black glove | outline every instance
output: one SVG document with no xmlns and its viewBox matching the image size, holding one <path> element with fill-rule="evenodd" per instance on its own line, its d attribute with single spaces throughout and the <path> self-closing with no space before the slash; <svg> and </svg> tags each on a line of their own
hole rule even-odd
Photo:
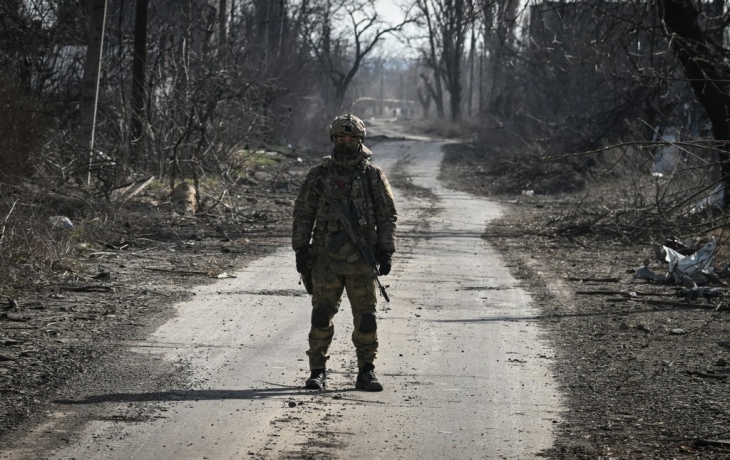
<svg viewBox="0 0 730 460">
<path fill-rule="evenodd" d="M 308 247 L 298 248 L 295 252 L 296 256 L 296 268 L 298 273 L 304 273 L 308 268 L 309 263 L 313 258 L 310 251 Z"/>
<path fill-rule="evenodd" d="M 380 250 L 377 254 L 377 258 L 379 265 L 379 275 L 384 276 L 388 275 L 390 273 L 392 266 L 392 253 L 385 251 Z"/>
</svg>

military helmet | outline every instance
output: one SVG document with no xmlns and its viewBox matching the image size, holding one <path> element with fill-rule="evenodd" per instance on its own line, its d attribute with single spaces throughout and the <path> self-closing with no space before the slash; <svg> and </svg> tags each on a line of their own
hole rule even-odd
<svg viewBox="0 0 730 460">
<path fill-rule="evenodd" d="M 364 122 L 361 119 L 354 115 L 349 113 L 345 113 L 336 117 L 332 122 L 329 127 L 330 140 L 334 142 L 334 137 L 338 135 L 348 135 L 359 136 L 362 142 L 366 135 L 366 130 Z"/>
</svg>

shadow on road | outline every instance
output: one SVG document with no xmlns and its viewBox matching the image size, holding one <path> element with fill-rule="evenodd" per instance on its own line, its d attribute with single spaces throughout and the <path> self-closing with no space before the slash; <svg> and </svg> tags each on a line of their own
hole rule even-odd
<svg viewBox="0 0 730 460">
<path fill-rule="evenodd" d="M 82 399 L 74 400 L 54 400 L 58 404 L 76 405 L 83 404 L 95 404 L 109 402 L 165 402 L 188 401 L 233 400 L 252 400 L 315 394 L 323 396 L 359 391 L 351 388 L 347 389 L 328 390 L 318 391 L 307 390 L 302 387 L 283 387 L 277 388 L 272 388 L 237 390 L 173 390 L 161 392 L 139 393 L 117 393 L 88 396 Z"/>
<path fill-rule="evenodd" d="M 563 318 L 592 317 L 610 317 L 614 316 L 621 317 L 627 317 L 631 315 L 669 312 L 670 311 L 685 310 L 694 308 L 696 309 L 707 310 L 707 306 L 697 305 L 699 306 L 657 308 L 650 310 L 641 310 L 620 312 L 616 311 L 609 312 L 589 313 L 575 313 L 559 314 L 537 315 L 513 316 L 499 316 L 484 318 L 473 318 L 433 320 L 427 320 L 432 322 L 449 323 L 503 322 L 535 321 L 548 319 L 559 320 Z"/>
</svg>

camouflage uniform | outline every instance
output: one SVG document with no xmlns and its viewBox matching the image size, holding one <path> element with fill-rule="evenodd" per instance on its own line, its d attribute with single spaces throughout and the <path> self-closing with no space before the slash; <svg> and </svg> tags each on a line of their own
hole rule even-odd
<svg viewBox="0 0 730 460">
<path fill-rule="evenodd" d="M 378 346 L 375 315 L 377 302 L 375 282 L 371 271 L 346 233 L 335 211 L 314 189 L 318 190 L 334 202 L 347 204 L 348 210 L 353 213 L 354 204 L 365 214 L 360 221 L 360 231 L 376 251 L 396 252 L 395 232 L 397 216 L 392 192 L 385 174 L 370 162 L 371 151 L 362 144 L 355 157 L 344 163 L 339 161 L 335 152 L 309 171 L 295 202 L 292 245 L 295 250 L 310 247 L 314 257 L 312 272 L 312 312 L 308 351 L 310 370 L 325 368 L 334 331 L 332 320 L 339 308 L 343 291 L 346 290 L 352 309 L 354 324 L 352 339 L 356 349 L 359 369 L 375 360 Z"/>
</svg>

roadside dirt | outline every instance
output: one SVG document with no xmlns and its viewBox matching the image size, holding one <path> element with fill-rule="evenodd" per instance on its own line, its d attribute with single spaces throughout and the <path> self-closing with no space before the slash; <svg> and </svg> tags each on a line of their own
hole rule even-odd
<svg viewBox="0 0 730 460">
<path fill-rule="evenodd" d="M 730 449 L 720 444 L 730 437 L 730 343 L 727 313 L 715 311 L 705 300 L 679 307 L 672 288 L 634 280 L 632 271 L 647 258 L 654 260 L 654 252 L 648 243 L 629 245 L 618 236 L 567 230 L 580 196 L 568 194 L 522 196 L 501 194 L 498 185 L 509 181 L 488 175 L 490 157 L 481 158 L 457 146 L 449 148 L 441 177 L 450 187 L 499 200 L 511 212 L 485 231 L 484 237 L 502 251 L 514 275 L 524 281 L 542 312 L 541 326 L 554 347 L 553 368 L 569 406 L 557 428 L 558 438 L 548 458 L 655 458 L 729 458 Z M 209 217 L 187 217 L 174 214 L 168 205 L 156 203 L 153 196 L 145 196 L 117 212 L 122 216 L 105 241 L 89 241 L 53 272 L 19 286 L 4 286 L 1 294 L 18 302 L 0 313 L 0 443 L 11 442 L 17 430 L 30 429 L 49 415 L 60 388 L 133 388 L 138 394 L 148 388 L 185 388 L 186 362 L 164 363 L 151 360 L 142 368 L 124 359 L 125 344 L 141 339 L 173 315 L 173 304 L 191 295 L 190 286 L 211 282 L 224 273 L 230 273 L 276 247 L 288 245 L 291 203 L 302 173 L 319 158 L 315 156 L 284 165 L 293 173 L 287 180 L 244 182 L 229 190 L 231 212 Z M 145 420 L 150 414 L 131 412 L 118 415 L 128 420 Z M 405 189 L 407 179 L 396 174 L 390 180 Z M 661 265 L 655 261 L 650 267 L 661 272 Z M 592 204 L 583 203 L 584 213 Z"/>
<path fill-rule="evenodd" d="M 75 241 L 73 256 L 62 259 L 51 270 L 13 285 L 1 286 L 0 295 L 0 444 L 12 441 L 14 430 L 24 430 L 51 414 L 54 399 L 63 389 L 76 388 L 82 394 L 84 388 L 106 389 L 112 392 L 175 389 L 186 389 L 186 363 L 164 363 L 151 359 L 146 363 L 125 359 L 125 348 L 145 337 L 174 314 L 172 305 L 192 295 L 190 288 L 224 277 L 277 247 L 288 244 L 293 201 L 301 174 L 318 159 L 312 155 L 298 162 L 290 158 L 284 159 L 276 168 L 288 172 L 285 176 L 270 170 L 230 187 L 224 204 L 206 215 L 186 216 L 174 212 L 170 203 L 158 199 L 153 192 L 144 193 L 114 210 L 114 222 L 103 230 L 103 240 Z M 146 413 L 119 414 L 121 418 L 144 420 Z"/>
<path fill-rule="evenodd" d="M 650 268 L 657 273 L 666 273 L 666 265 L 657 262 L 650 241 L 630 245 L 617 234 L 598 234 L 574 225 L 576 218 L 600 209 L 602 202 L 587 200 L 582 194 L 522 195 L 501 193 L 508 182 L 513 187 L 527 177 L 490 176 L 490 156 L 454 144 L 448 147 L 441 178 L 451 187 L 479 195 L 486 195 L 505 204 L 510 213 L 485 230 L 484 237 L 503 253 L 514 275 L 525 283 L 542 313 L 541 325 L 554 348 L 553 370 L 569 405 L 557 430 L 558 438 L 548 457 L 571 459 L 655 459 L 678 458 L 724 459 L 730 456 L 727 440 L 730 436 L 730 347 L 728 313 L 720 311 L 703 299 L 688 303 L 676 298 L 673 286 L 651 284 L 633 278 L 634 271 L 646 259 L 652 260 Z M 610 183 L 603 192 L 603 201 L 612 199 Z M 716 260 L 717 266 L 725 266 L 727 260 Z"/>
<path fill-rule="evenodd" d="M 93 405 L 76 405 L 74 421 L 59 403 L 90 394 L 152 394 L 166 390 L 185 391 L 197 383 L 190 380 L 189 362 L 167 362 L 152 355 L 146 360 L 128 356 L 125 350 L 141 346 L 148 335 L 176 315 L 173 305 L 193 295 L 192 287 L 215 281 L 247 266 L 253 261 L 281 247 L 289 247 L 293 200 L 306 171 L 321 160 L 322 153 L 300 153 L 300 160 L 285 158 L 272 170 L 260 171 L 230 187 L 223 205 L 204 215 L 183 215 L 173 211 L 171 202 L 160 199 L 155 189 L 151 189 L 115 208 L 113 222 L 103 228 L 94 240 L 73 240 L 73 255 L 62 259 L 35 278 L 0 286 L 0 445 L 14 446 L 22 453 L 23 447 L 14 443 L 28 430 L 44 430 L 44 421 L 58 416 L 57 410 L 64 411 L 63 431 L 34 438 L 50 447 L 67 438 L 85 420 L 109 416 L 94 412 Z M 121 421 L 145 421 L 155 416 L 156 404 L 129 404 L 128 409 L 114 416 Z M 412 186 L 401 173 L 389 177 L 393 184 L 417 194 L 426 193 Z M 77 228 L 84 225 L 84 221 L 73 219 Z"/>
</svg>

